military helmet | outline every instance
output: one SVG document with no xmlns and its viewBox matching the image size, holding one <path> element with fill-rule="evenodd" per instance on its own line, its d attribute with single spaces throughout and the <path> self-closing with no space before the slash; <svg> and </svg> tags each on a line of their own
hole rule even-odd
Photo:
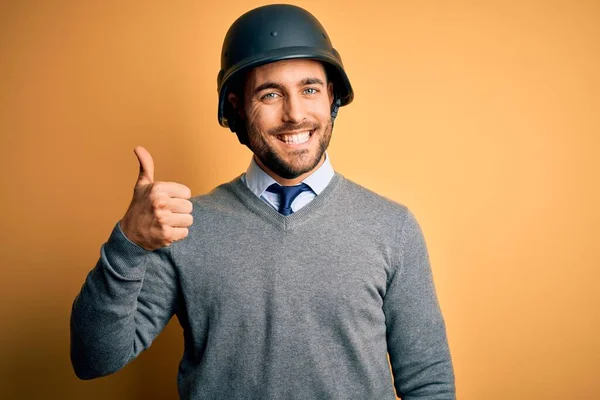
<svg viewBox="0 0 600 400">
<path fill-rule="evenodd" d="M 343 66 L 340 54 L 334 49 L 327 33 L 318 20 L 306 10 L 292 5 L 276 4 L 256 8 L 240 16 L 229 29 L 225 37 L 221 54 L 221 67 L 217 79 L 217 88 L 219 96 L 218 111 L 218 119 L 221 126 L 226 127 L 237 133 L 240 141 L 245 144 L 245 131 L 239 122 L 239 118 L 227 98 L 228 94 L 239 84 L 245 73 L 255 67 L 277 61 L 292 59 L 313 59 L 323 62 L 329 79 L 334 83 L 334 102 L 332 108 L 332 119 L 335 119 L 339 107 L 349 104 L 353 99 L 353 90 Z"/>
</svg>

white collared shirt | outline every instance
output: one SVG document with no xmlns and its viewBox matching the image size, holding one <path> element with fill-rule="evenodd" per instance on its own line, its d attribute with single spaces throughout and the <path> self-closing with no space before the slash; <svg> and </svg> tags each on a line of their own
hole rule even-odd
<svg viewBox="0 0 600 400">
<path fill-rule="evenodd" d="M 270 176 L 258 165 L 253 157 L 246 172 L 241 178 L 248 188 L 258 197 L 270 205 L 276 210 L 279 210 L 280 200 L 278 193 L 267 192 L 266 189 L 272 184 L 277 182 Z M 297 196 L 292 203 L 291 207 L 294 213 L 309 203 L 324 190 L 334 176 L 334 172 L 328 156 L 326 152 L 324 163 L 313 173 L 302 181 L 310 187 L 312 191 L 304 191 Z"/>
</svg>

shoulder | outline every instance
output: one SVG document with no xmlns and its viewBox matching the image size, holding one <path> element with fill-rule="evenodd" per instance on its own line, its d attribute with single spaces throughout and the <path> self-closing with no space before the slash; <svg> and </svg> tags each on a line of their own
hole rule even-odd
<svg viewBox="0 0 600 400">
<path fill-rule="evenodd" d="M 354 210 L 356 214 L 360 214 L 372 221 L 377 221 L 379 225 L 387 226 L 391 229 L 399 230 L 405 234 L 411 234 L 415 233 L 420 234 L 421 228 L 416 216 L 409 207 L 402 203 L 379 194 L 347 178 L 343 177 L 344 183 L 344 190 L 348 203 L 348 207 Z"/>
<path fill-rule="evenodd" d="M 395 232 L 395 236 L 406 234 L 406 231 L 413 232 L 421 230 L 414 215 L 407 206 L 395 200 L 388 198 L 373 191 L 353 181 L 342 176 L 343 183 L 341 192 L 339 198 L 342 206 L 352 219 L 362 224 L 370 226 L 375 231 L 383 232 L 381 231 Z"/>
<path fill-rule="evenodd" d="M 206 209 L 217 207 L 221 209 L 239 205 L 240 197 L 240 188 L 244 185 L 239 176 L 228 182 L 224 183 L 216 187 L 209 192 L 201 195 L 195 196 L 190 200 L 193 204 L 195 208 L 198 207 Z"/>
<path fill-rule="evenodd" d="M 387 215 L 404 216 L 408 213 L 410 213 L 407 206 L 399 202 L 386 197 L 371 190 L 347 178 L 342 176 L 344 183 L 343 195 L 353 204 L 353 208 L 371 211 Z"/>
<path fill-rule="evenodd" d="M 423 234 L 420 225 L 412 211 L 405 205 L 399 202 L 381 195 L 353 181 L 343 177 L 343 205 L 356 225 L 365 227 L 366 231 L 374 233 L 382 240 L 388 240 L 391 247 L 400 246 L 403 250 L 407 244 L 416 241 L 423 242 Z"/>
</svg>

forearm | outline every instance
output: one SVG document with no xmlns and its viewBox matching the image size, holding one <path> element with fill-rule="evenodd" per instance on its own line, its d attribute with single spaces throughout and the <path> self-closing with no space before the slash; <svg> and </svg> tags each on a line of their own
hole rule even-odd
<svg viewBox="0 0 600 400">
<path fill-rule="evenodd" d="M 452 361 L 445 337 L 445 331 L 438 331 L 433 328 L 423 335 L 440 337 L 437 343 L 429 338 L 423 340 L 430 343 L 422 346 L 415 337 L 414 348 L 410 350 L 410 356 L 404 359 L 398 354 L 402 351 L 393 351 L 393 370 L 397 394 L 403 400 L 456 400 L 455 383 Z"/>
<path fill-rule="evenodd" d="M 172 316 L 174 295 L 171 290 L 174 286 L 171 267 L 165 261 L 164 253 L 147 251 L 127 240 L 117 225 L 106 244 L 102 246 L 100 259 L 94 269 L 89 273 L 83 286 L 73 305 L 71 317 L 71 359 L 76 375 L 83 379 L 89 379 L 110 374 L 120 369 L 147 347 Z M 161 292 L 158 297 L 156 293 L 158 286 Z"/>
<path fill-rule="evenodd" d="M 403 400 L 455 400 L 454 373 L 447 338 L 445 324 L 437 298 L 424 239 L 419 226 L 412 215 L 408 215 L 404 222 L 400 239 L 402 250 L 401 255 L 397 262 L 397 269 L 388 286 L 384 301 L 384 311 L 386 315 L 388 350 L 395 380 L 396 391 Z"/>
</svg>

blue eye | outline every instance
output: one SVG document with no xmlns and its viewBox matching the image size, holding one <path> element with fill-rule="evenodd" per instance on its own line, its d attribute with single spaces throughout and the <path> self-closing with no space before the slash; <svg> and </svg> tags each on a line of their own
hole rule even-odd
<svg viewBox="0 0 600 400">
<path fill-rule="evenodd" d="M 318 92 L 319 91 L 315 88 L 309 88 L 305 89 L 305 92 L 311 91 L 310 92 L 306 94 L 314 94 Z"/>
<path fill-rule="evenodd" d="M 277 94 L 273 92 L 269 93 L 268 93 L 263 96 L 262 95 L 262 99 L 270 99 L 275 98 L 275 97 Z"/>
</svg>

